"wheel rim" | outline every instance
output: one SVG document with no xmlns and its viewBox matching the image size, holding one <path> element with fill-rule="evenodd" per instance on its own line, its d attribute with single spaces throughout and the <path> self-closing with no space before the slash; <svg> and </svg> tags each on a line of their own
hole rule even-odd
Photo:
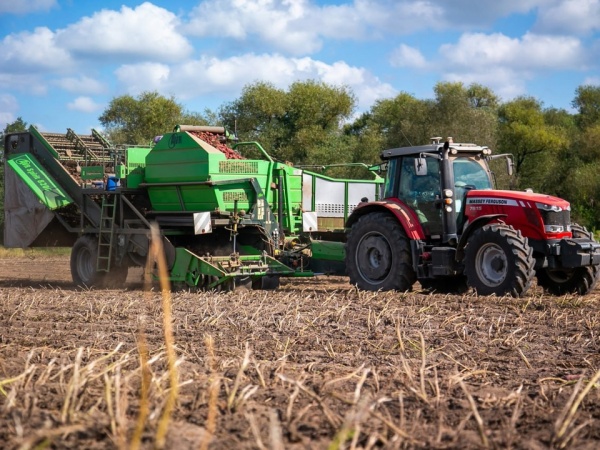
<svg viewBox="0 0 600 450">
<path fill-rule="evenodd" d="M 364 235 L 358 244 L 355 258 L 356 266 L 361 277 L 366 281 L 372 284 L 377 284 L 384 280 L 389 275 L 393 261 L 393 255 L 390 244 L 386 237 L 380 233 L 376 232 L 371 232 Z"/>
<path fill-rule="evenodd" d="M 79 251 L 77 255 L 77 269 L 82 282 L 88 284 L 92 280 L 95 273 L 96 272 L 95 261 L 93 261 L 92 254 L 88 248 L 82 247 Z"/>
<path fill-rule="evenodd" d="M 487 243 L 480 248 L 476 257 L 476 267 L 478 278 L 489 286 L 498 286 L 505 280 L 508 272 L 508 262 L 505 251 L 498 245 L 493 243 Z"/>
</svg>

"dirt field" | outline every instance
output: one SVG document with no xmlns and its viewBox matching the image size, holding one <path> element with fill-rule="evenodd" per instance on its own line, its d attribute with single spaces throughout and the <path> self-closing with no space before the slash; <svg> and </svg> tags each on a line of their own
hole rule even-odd
<svg viewBox="0 0 600 450">
<path fill-rule="evenodd" d="M 133 271 L 122 291 L 77 291 L 71 286 L 67 258 L 0 259 L 0 447 L 11 449 L 44 448 L 153 448 L 162 444 L 168 449 L 459 448 L 600 448 L 600 296 L 547 298 L 537 289 L 524 299 L 439 295 L 357 292 L 343 278 L 285 281 L 277 292 L 239 291 L 232 293 L 175 293 L 171 295 L 175 367 L 170 372 L 163 322 L 163 297 L 157 293 L 143 293 L 140 271 Z M 169 423 L 162 415 L 174 399 L 174 408 Z"/>
</svg>

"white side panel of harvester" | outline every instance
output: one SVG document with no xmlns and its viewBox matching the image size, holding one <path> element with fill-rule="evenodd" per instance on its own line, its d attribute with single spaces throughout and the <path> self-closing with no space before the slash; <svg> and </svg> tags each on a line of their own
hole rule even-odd
<svg viewBox="0 0 600 450">
<path fill-rule="evenodd" d="M 380 184 L 366 181 L 338 180 L 308 172 L 303 172 L 303 190 L 302 206 L 304 211 L 308 211 L 315 212 L 318 218 L 339 218 L 343 219 L 350 215 L 363 198 L 373 201 L 378 197 L 377 194 Z"/>
</svg>

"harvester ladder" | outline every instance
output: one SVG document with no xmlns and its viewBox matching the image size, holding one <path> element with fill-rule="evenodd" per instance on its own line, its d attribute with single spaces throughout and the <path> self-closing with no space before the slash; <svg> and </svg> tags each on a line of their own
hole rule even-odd
<svg viewBox="0 0 600 450">
<path fill-rule="evenodd" d="M 98 241 L 97 271 L 102 271 L 109 272 L 111 263 L 114 237 L 114 225 L 117 207 L 117 195 L 113 194 L 107 194 L 103 196 L 102 202 Z"/>
</svg>

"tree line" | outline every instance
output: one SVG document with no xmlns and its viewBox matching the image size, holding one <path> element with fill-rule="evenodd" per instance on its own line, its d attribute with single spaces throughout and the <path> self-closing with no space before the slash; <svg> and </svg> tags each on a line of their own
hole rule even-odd
<svg viewBox="0 0 600 450">
<path fill-rule="evenodd" d="M 240 97 L 215 109 L 196 112 L 189 111 L 173 97 L 165 97 L 156 92 L 145 92 L 136 97 L 128 95 L 113 98 L 99 118 L 108 139 L 114 144 L 149 144 L 156 135 L 169 131 L 177 124 L 221 125 L 236 133 L 239 140 L 257 140 L 274 158 L 299 165 L 324 166 L 340 163 L 377 163 L 382 149 L 428 143 L 432 136 L 453 137 L 455 142 L 469 142 L 489 146 L 496 153 L 512 153 L 517 175 L 509 179 L 501 175 L 506 171 L 498 170 L 497 180 L 500 188 L 522 189 L 531 188 L 535 191 L 562 197 L 571 202 L 573 219 L 593 229 L 600 228 L 600 138 L 600 86 L 582 85 L 576 89 L 572 102 L 573 112 L 553 107 L 545 107 L 542 101 L 530 96 L 523 96 L 504 103 L 490 88 L 477 84 L 465 85 L 459 82 L 441 82 L 434 86 L 434 99 L 419 99 L 404 91 L 394 97 L 376 101 L 368 111 L 356 115 L 357 99 L 351 89 L 314 81 L 294 82 L 285 90 L 266 82 L 256 82 L 243 87 Z M 335 176 L 361 176 L 360 168 L 333 168 L 327 173 Z M 5 128 L 4 133 L 25 128 L 27 124 L 20 118 Z"/>
</svg>

